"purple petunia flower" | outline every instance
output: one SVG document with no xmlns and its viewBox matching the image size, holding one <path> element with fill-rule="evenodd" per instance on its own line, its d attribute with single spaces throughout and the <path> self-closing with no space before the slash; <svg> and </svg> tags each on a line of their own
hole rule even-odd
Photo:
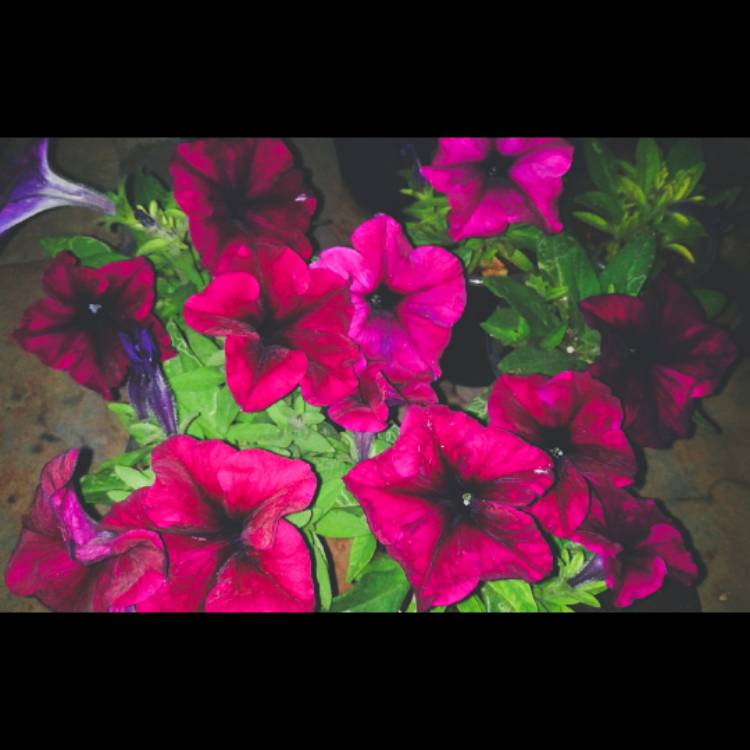
<svg viewBox="0 0 750 750">
<path fill-rule="evenodd" d="M 717 326 L 707 324 L 703 310 L 693 295 L 665 273 L 648 285 L 639 298 L 615 294 L 595 296 L 581 302 L 580 307 L 588 325 L 601 332 L 601 357 L 588 369 L 591 374 L 609 385 L 623 403 L 625 418 L 624 426 L 629 438 L 641 447 L 668 448 L 676 438 L 689 436 L 695 399 L 709 395 L 717 389 L 725 373 L 737 356 L 737 350 L 728 333 Z"/>
<path fill-rule="evenodd" d="M 0 234 L 31 217 L 46 210 L 63 206 L 76 206 L 83 207 L 107 214 L 115 214 L 115 204 L 106 196 L 93 189 L 66 179 L 52 171 L 48 162 L 48 152 L 49 138 L 43 138 L 33 143 L 9 165 L 4 165 L 0 171 L 0 179 L 11 179 L 10 185 L 0 183 Z"/>
</svg>

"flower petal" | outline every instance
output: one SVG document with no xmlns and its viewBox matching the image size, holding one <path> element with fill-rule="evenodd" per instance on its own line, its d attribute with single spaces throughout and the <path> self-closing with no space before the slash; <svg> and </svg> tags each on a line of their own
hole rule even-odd
<svg viewBox="0 0 750 750">
<path fill-rule="evenodd" d="M 210 612 L 309 612 L 314 610 L 315 598 L 310 555 L 302 535 L 289 523 L 280 521 L 273 545 L 264 551 L 253 551 L 253 557 L 249 558 L 242 554 L 234 554 L 220 572 L 216 584 L 206 598 L 205 609 Z"/>
</svg>

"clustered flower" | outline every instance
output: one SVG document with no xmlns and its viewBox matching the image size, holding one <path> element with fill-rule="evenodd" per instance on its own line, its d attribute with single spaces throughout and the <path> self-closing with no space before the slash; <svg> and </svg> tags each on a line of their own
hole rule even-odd
<svg viewBox="0 0 750 750">
<path fill-rule="evenodd" d="M 184 304 L 185 323 L 203 334 L 225 338 L 227 386 L 243 411 L 262 411 L 298 387 L 307 402 L 328 408 L 329 419 L 360 436 L 385 430 L 392 406 L 408 406 L 396 443 L 378 456 L 360 461 L 343 479 L 361 505 L 373 534 L 405 571 L 420 610 L 460 603 L 484 581 L 513 579 L 536 583 L 554 572 L 550 535 L 580 544 L 593 554 L 586 573 L 604 578 L 621 608 L 656 591 L 668 575 L 687 586 L 698 572 L 680 531 L 652 500 L 631 495 L 637 469 L 632 444 L 662 448 L 688 433 L 695 400 L 714 391 L 737 353 L 728 335 L 707 323 L 695 298 L 663 274 L 638 298 L 614 294 L 588 298 L 580 306 L 587 323 L 602 333 L 601 356 L 585 373 L 500 376 L 489 392 L 488 424 L 439 404 L 431 383 L 441 376 L 440 360 L 466 304 L 466 283 L 459 258 L 440 246 L 413 247 L 395 219 L 379 214 L 353 232 L 352 247 L 328 248 L 310 265 L 312 248 L 306 235 L 316 204 L 287 147 L 278 139 L 201 140 L 179 146 L 171 168 L 176 200 L 188 216 L 192 241 L 213 278 Z M 155 479 L 95 521 L 81 507 L 74 483 L 78 451 L 69 451 L 48 462 L 6 573 L 7 588 L 19 595 L 35 595 L 51 609 L 70 611 L 313 611 L 316 601 L 311 558 L 304 536 L 284 517 L 309 507 L 318 485 L 309 464 L 258 449 L 237 450 L 223 442 L 180 435 L 168 438 L 151 454 Z M 158 362 L 175 354 L 165 329 L 154 314 L 153 267 L 142 257 L 87 269 L 65 251 L 56 257 L 42 280 L 47 297 L 28 308 L 14 337 L 23 348 L 109 400 L 129 375 L 130 396 L 140 415 L 155 413 L 170 435 L 177 432 L 172 401 Z M 499 235 L 512 223 L 532 223 L 550 233 L 562 231 L 556 205 L 574 150 L 559 138 L 443 138 L 432 165 L 421 170 L 426 180 L 449 199 L 448 229 L 452 240 Z"/>
</svg>

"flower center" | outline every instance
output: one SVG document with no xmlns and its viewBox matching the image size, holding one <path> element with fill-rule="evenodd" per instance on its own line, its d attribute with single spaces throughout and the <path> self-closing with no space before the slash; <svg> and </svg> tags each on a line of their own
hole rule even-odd
<svg viewBox="0 0 750 750">
<path fill-rule="evenodd" d="M 284 326 L 282 322 L 267 314 L 259 324 L 253 324 L 259 335 L 262 342 L 265 346 L 278 345 L 285 345 L 283 337 L 283 332 Z"/>
<path fill-rule="evenodd" d="M 574 444 L 571 442 L 569 430 L 565 427 L 560 428 L 549 428 L 543 431 L 539 446 L 545 449 L 557 462 L 574 450 Z"/>
<path fill-rule="evenodd" d="M 443 508 L 451 524 L 469 521 L 476 507 L 476 503 L 481 502 L 481 498 L 477 488 L 469 485 L 458 477 L 454 476 L 447 479 L 436 500 Z"/>
<path fill-rule="evenodd" d="M 374 292 L 366 297 L 366 299 L 373 309 L 392 311 L 399 303 L 403 299 L 403 295 L 399 294 L 383 284 Z"/>
<path fill-rule="evenodd" d="M 513 158 L 504 156 L 493 149 L 483 164 L 485 175 L 490 179 L 497 179 L 506 176 L 510 168 L 514 162 Z"/>
</svg>

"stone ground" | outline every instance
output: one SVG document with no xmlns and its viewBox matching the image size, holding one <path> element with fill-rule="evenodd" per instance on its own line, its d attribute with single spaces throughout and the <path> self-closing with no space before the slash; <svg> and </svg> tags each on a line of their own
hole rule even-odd
<svg viewBox="0 0 750 750">
<path fill-rule="evenodd" d="M 0 569 L 4 571 L 19 534 L 21 518 L 29 506 L 42 465 L 68 447 L 87 445 L 93 449 L 96 462 L 120 453 L 128 437 L 99 396 L 78 386 L 66 374 L 44 367 L 37 359 L 20 350 L 9 337 L 27 306 L 42 295 L 40 279 L 47 262 L 38 242 L 42 237 L 61 234 L 89 234 L 118 245 L 122 237 L 97 227 L 95 215 L 84 209 L 63 208 L 41 214 L 0 237 L 0 359 L 4 375 L 0 382 Z M 693 439 L 678 441 L 671 451 L 646 451 L 649 481 L 639 490 L 642 496 L 661 498 L 687 531 L 703 563 L 704 572 L 698 590 L 704 612 L 750 611 L 750 404 L 750 362 L 745 358 L 738 365 L 721 393 L 704 401 L 704 410 L 722 429 L 721 435 L 701 426 Z M 120 178 L 142 164 L 164 177 L 177 138 L 62 138 L 52 142 L 50 159 L 60 173 L 104 190 L 114 189 Z M 341 179 L 332 139 L 293 138 L 292 143 L 323 200 L 313 236 L 321 248 L 348 243 L 352 230 L 368 216 L 352 201 Z M 750 189 L 733 211 L 734 227 L 724 238 L 722 249 L 727 281 L 740 301 L 727 315 L 727 322 L 741 322 L 737 337 L 745 344 L 748 302 L 744 296 L 750 277 Z M 705 139 L 711 182 L 719 185 L 750 184 L 750 139 Z M 0 611 L 47 611 L 36 600 L 14 597 L 0 582 Z M 334 540 L 329 544 L 342 582 L 348 554 L 348 544 Z M 443 382 L 449 402 L 470 400 L 475 392 Z M 0 154 L 17 148 L 29 139 L 0 139 Z"/>
</svg>

